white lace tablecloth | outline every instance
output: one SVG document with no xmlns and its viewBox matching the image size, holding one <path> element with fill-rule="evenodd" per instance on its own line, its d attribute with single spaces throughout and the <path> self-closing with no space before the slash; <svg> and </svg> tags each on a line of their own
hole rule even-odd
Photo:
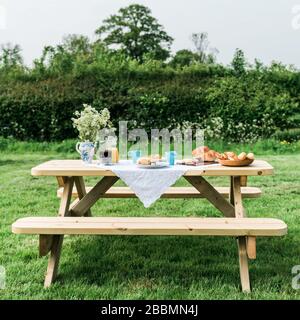
<svg viewBox="0 0 300 320">
<path fill-rule="evenodd" d="M 147 208 L 162 196 L 161 195 L 181 177 L 187 170 L 197 170 L 202 171 L 208 166 L 191 166 L 177 165 L 158 169 L 140 168 L 134 164 L 129 160 L 122 160 L 117 164 L 109 166 L 109 169 L 117 175 L 136 195 L 144 205 Z M 107 166 L 100 165 L 97 167 L 102 167 L 107 169 Z"/>
</svg>

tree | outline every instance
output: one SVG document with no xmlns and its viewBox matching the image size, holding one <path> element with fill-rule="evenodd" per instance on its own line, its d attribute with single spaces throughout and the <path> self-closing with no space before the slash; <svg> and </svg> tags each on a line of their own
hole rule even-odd
<svg viewBox="0 0 300 320">
<path fill-rule="evenodd" d="M 72 34 L 64 37 L 62 43 L 56 46 L 48 46 L 44 47 L 43 52 L 41 58 L 34 60 L 34 67 L 36 72 L 40 74 L 44 74 L 48 71 L 63 74 L 71 71 L 78 60 L 82 61 L 84 59 L 88 57 L 92 50 L 92 46 L 87 36 Z"/>
<path fill-rule="evenodd" d="M 107 46 L 111 46 L 119 48 L 129 56 L 142 62 L 144 54 L 150 54 L 155 59 L 160 60 L 164 60 L 170 55 L 170 47 L 174 38 L 169 36 L 155 18 L 151 16 L 151 10 L 143 5 L 135 4 L 120 9 L 118 14 L 112 15 L 107 19 L 103 21 L 103 25 L 95 31 L 99 38 L 99 40 L 104 42 Z"/>
<path fill-rule="evenodd" d="M 195 47 L 196 51 L 199 56 L 199 62 L 204 63 L 214 63 L 216 60 L 216 55 L 217 55 L 219 51 L 215 48 L 213 48 L 209 47 L 208 35 L 205 31 L 200 33 L 193 33 L 191 37 L 191 39 Z"/>
<path fill-rule="evenodd" d="M 0 65 L 1 65 L 5 68 L 14 68 L 18 67 L 23 66 L 23 59 L 21 53 L 21 47 L 18 45 L 13 45 L 9 43 L 1 46 L 0 55 Z"/>
<path fill-rule="evenodd" d="M 186 49 L 181 50 L 177 51 L 170 63 L 170 65 L 174 67 L 178 66 L 182 67 L 191 65 L 194 62 L 200 61 L 200 58 L 198 54 Z"/>
<path fill-rule="evenodd" d="M 44 47 L 43 52 L 41 58 L 34 60 L 34 68 L 37 73 L 45 75 L 46 71 L 51 73 L 64 75 L 72 70 L 74 65 L 74 58 L 71 53 L 66 50 L 63 45 L 57 45 L 56 47 L 52 46 L 48 46 Z"/>
<path fill-rule="evenodd" d="M 62 47 L 63 47 L 65 51 L 75 56 L 76 55 L 84 55 L 90 53 L 91 49 L 91 45 L 88 37 L 87 37 L 83 35 L 72 34 L 65 36 L 63 39 Z"/>
<path fill-rule="evenodd" d="M 236 49 L 233 59 L 231 63 L 231 67 L 232 67 L 235 74 L 235 75 L 240 76 L 244 75 L 246 72 L 246 64 L 247 64 L 244 53 L 241 49 Z"/>
</svg>

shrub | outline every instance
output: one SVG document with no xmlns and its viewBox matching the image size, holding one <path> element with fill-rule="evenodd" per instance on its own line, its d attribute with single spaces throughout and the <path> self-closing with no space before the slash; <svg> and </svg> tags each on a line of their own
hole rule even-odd
<svg viewBox="0 0 300 320">
<path fill-rule="evenodd" d="M 275 135 L 276 139 L 280 140 L 282 142 L 295 142 L 300 141 L 300 129 L 289 129 L 291 130 L 278 131 Z"/>
<path fill-rule="evenodd" d="M 256 140 L 260 137 L 270 137 L 278 129 L 283 130 L 287 128 L 291 125 L 290 118 L 296 111 L 298 107 L 298 103 L 284 90 L 278 92 L 277 88 L 272 85 L 246 77 L 238 78 L 228 77 L 216 80 L 212 86 L 207 90 L 205 98 L 209 107 L 211 117 L 219 117 L 223 122 L 223 139 L 228 139 L 232 141 L 252 141 Z"/>
<path fill-rule="evenodd" d="M 98 111 L 106 107 L 110 112 L 113 125 L 117 127 L 118 120 L 131 120 L 129 125 L 143 127 L 149 130 L 153 128 L 170 128 L 191 126 L 195 128 L 207 128 L 207 136 L 212 138 L 233 141 L 253 141 L 260 137 L 270 137 L 277 131 L 284 131 L 298 126 L 299 104 L 300 100 L 298 72 L 280 68 L 248 70 L 234 77 L 232 70 L 219 65 L 211 65 L 196 63 L 179 68 L 166 65 L 162 62 L 146 59 L 142 65 L 125 57 L 120 53 L 113 53 L 100 46 L 94 45 L 91 56 L 68 56 L 73 61 L 63 72 L 61 67 L 66 56 L 57 54 L 51 65 L 47 66 L 41 60 L 34 68 L 7 74 L 0 71 L 0 136 L 9 137 L 24 140 L 33 140 L 48 141 L 75 138 L 77 134 L 72 125 L 71 119 L 75 111 L 80 111 L 84 103 L 92 105 Z M 288 84 L 283 79 L 289 79 Z"/>
</svg>

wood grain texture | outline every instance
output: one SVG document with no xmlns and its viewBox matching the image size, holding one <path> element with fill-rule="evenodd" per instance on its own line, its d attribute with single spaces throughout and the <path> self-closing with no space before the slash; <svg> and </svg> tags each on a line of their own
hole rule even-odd
<svg viewBox="0 0 300 320">
<path fill-rule="evenodd" d="M 97 167 L 95 161 L 95 166 L 85 166 L 81 160 L 51 160 L 32 168 L 31 173 L 34 176 L 115 176 L 115 174 L 111 171 L 109 167 L 105 168 L 105 169 Z M 273 167 L 265 161 L 261 160 L 255 160 L 249 167 L 227 167 L 220 165 L 213 166 L 202 169 L 197 168 L 188 170 L 185 174 L 185 176 L 252 176 L 273 175 Z"/>
<path fill-rule="evenodd" d="M 40 235 L 39 238 L 39 256 L 41 257 L 46 255 L 50 252 L 53 242 L 53 235 Z"/>
<path fill-rule="evenodd" d="M 30 217 L 17 220 L 12 226 L 12 232 L 20 234 L 84 234 L 107 235 L 201 235 L 224 236 L 281 236 L 287 233 L 287 227 L 285 223 L 277 219 L 255 218 L 183 218 L 131 217 L 125 217 L 123 218 L 115 217 Z"/>
<path fill-rule="evenodd" d="M 179 198 L 187 199 L 192 198 L 205 198 L 196 188 L 192 187 L 169 187 L 166 191 L 161 197 L 162 198 L 174 199 Z M 102 198 L 135 198 L 137 197 L 132 190 L 128 187 L 111 187 L 106 193 L 102 195 Z M 242 187 L 241 190 L 243 198 L 256 198 L 260 197 L 262 193 L 260 188 L 254 187 Z M 214 187 L 222 196 L 227 198 L 229 197 L 230 187 Z M 57 196 L 60 198 L 63 192 L 63 188 L 59 188 L 57 191 Z M 78 197 L 78 194 L 76 188 L 73 188 L 72 195 L 74 197 Z M 86 187 L 86 192 L 89 192 L 93 187 Z"/>
<path fill-rule="evenodd" d="M 50 286 L 55 280 L 57 275 L 58 268 L 61 252 L 62 245 L 63 241 L 63 236 L 61 235 L 56 235 L 53 237 L 52 248 L 51 246 L 50 256 L 48 261 L 48 265 L 45 277 L 44 286 L 46 288 Z"/>
<path fill-rule="evenodd" d="M 240 179 L 241 187 L 246 187 L 247 186 L 247 182 L 248 180 L 247 176 L 241 176 Z"/>
<path fill-rule="evenodd" d="M 66 216 L 70 214 L 69 211 L 69 207 L 72 195 L 72 193 L 74 182 L 74 178 L 72 177 L 67 177 L 69 178 L 65 178 L 65 183 L 61 200 L 58 214 L 60 215 L 58 216 Z"/>
<path fill-rule="evenodd" d="M 256 258 L 256 237 L 249 237 L 251 236 L 247 237 L 247 255 L 250 260 L 255 260 Z"/>
<path fill-rule="evenodd" d="M 49 261 L 48 259 L 48 264 L 44 283 L 44 287 L 48 287 L 52 284 L 55 279 L 57 275 L 63 241 L 64 235 L 55 235 L 52 240 Z M 64 188 L 63 193 L 61 200 L 58 214 L 60 218 L 66 217 L 66 216 L 70 215 L 70 204 L 72 196 L 72 192 L 74 183 L 74 177 L 63 177 L 64 184 Z M 49 233 L 50 236 L 53 233 Z"/>
<path fill-rule="evenodd" d="M 251 292 L 250 281 L 247 248 L 247 237 L 243 236 L 239 236 L 237 240 L 238 248 L 239 261 L 240 273 L 240 277 L 242 289 L 243 292 L 247 293 Z M 230 185 L 231 192 L 231 198 L 230 200 L 234 206 L 235 214 L 236 219 L 245 219 L 246 213 L 244 209 L 242 201 L 241 186 L 241 180 L 242 180 L 240 176 L 231 176 L 231 187 Z M 249 234 L 248 234 L 250 236 L 254 236 Z"/>
<path fill-rule="evenodd" d="M 250 281 L 249 270 L 247 253 L 246 246 L 246 237 L 239 237 L 237 241 L 238 243 L 239 264 L 240 268 L 240 277 L 242 289 L 242 291 L 246 293 L 250 293 L 251 292 Z"/>
<path fill-rule="evenodd" d="M 75 183 L 77 196 L 79 199 L 80 200 L 87 194 L 83 177 L 74 177 L 74 181 Z M 84 216 L 92 216 L 90 208 L 87 212 L 84 213 Z M 74 189 L 73 187 L 72 196 L 73 196 Z M 72 209 L 74 206 L 73 204 Z M 90 188 L 89 192 L 91 190 Z"/>
<path fill-rule="evenodd" d="M 60 187 L 64 187 L 65 181 L 65 177 L 57 176 L 56 179 L 57 177 L 57 182 L 59 186 Z"/>
<path fill-rule="evenodd" d="M 246 216 L 245 210 L 244 210 L 242 201 L 241 184 L 241 178 L 238 176 L 233 176 L 231 182 L 232 180 L 232 187 L 231 187 L 233 191 L 233 202 L 235 214 L 235 217 L 240 218 Z"/>
</svg>

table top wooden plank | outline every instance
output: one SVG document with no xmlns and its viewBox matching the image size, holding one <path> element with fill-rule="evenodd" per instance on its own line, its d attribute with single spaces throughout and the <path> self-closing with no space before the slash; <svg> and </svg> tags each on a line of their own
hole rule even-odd
<svg viewBox="0 0 300 320">
<path fill-rule="evenodd" d="M 115 174 L 111 171 L 109 166 L 104 169 L 96 166 L 96 161 L 94 166 L 85 166 L 81 160 L 52 160 L 43 163 L 31 169 L 31 174 L 34 176 L 115 176 Z M 244 167 L 227 167 L 220 165 L 209 166 L 202 170 L 196 169 L 189 169 L 184 176 L 258 176 L 273 175 L 273 167 L 268 162 L 261 160 L 255 160 L 250 166 Z"/>
</svg>

